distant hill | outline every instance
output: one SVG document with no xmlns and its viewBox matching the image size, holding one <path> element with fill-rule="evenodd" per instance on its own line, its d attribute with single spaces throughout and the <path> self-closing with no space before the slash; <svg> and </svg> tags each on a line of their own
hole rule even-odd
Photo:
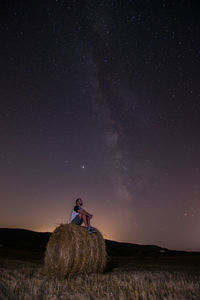
<svg viewBox="0 0 200 300">
<path fill-rule="evenodd" d="M 161 253 L 168 253 L 172 251 L 167 249 L 168 248 L 164 248 L 154 245 L 141 245 L 129 243 L 119 242 L 108 240 L 106 240 L 106 242 L 107 252 L 111 254 L 109 255 L 120 256 L 131 256 L 137 254 L 144 254 Z"/>
<path fill-rule="evenodd" d="M 44 254 L 49 238 L 52 234 L 49 232 L 36 232 L 29 230 L 24 229 L 20 229 L 0 228 L 0 256 L 3 252 L 5 255 L 5 250 L 26 251 L 36 252 Z M 171 250 L 154 245 L 142 245 L 127 243 L 113 241 L 109 240 L 105 240 L 108 255 L 113 256 L 123 256 L 146 255 L 144 256 L 151 255 L 169 255 L 194 254 L 194 252 L 179 251 Z M 200 251 L 195 253 L 200 255 Z"/>
<path fill-rule="evenodd" d="M 0 228 L 0 244 L 4 246 L 9 247 L 13 246 L 17 248 L 29 248 L 37 250 L 35 249 L 45 248 L 51 234 L 52 233 L 44 232 L 46 233 L 39 232 L 35 232 L 30 230 L 22 229 L 21 229 Z"/>
</svg>

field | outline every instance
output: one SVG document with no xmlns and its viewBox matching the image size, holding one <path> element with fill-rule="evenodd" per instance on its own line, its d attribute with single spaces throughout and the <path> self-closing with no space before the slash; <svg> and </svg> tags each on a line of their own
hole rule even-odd
<svg viewBox="0 0 200 300">
<path fill-rule="evenodd" d="M 0 300 L 29 300 L 34 299 L 57 300 L 101 299 L 110 300 L 135 299 L 139 300 L 168 299 L 181 300 L 200 299 L 200 255 L 167 256 L 163 255 L 151 256 L 144 256 L 120 257 L 114 256 L 109 258 L 108 268 L 104 274 L 76 275 L 60 280 L 54 278 L 48 279 L 43 272 L 43 266 L 42 259 L 37 259 L 35 256 L 29 259 L 24 255 L 24 260 L 14 258 L 6 258 L 5 255 L 0 258 Z"/>
</svg>

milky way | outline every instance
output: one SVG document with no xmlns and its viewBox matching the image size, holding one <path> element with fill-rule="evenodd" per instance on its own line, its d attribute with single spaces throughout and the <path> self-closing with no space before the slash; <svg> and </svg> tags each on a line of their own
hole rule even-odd
<svg viewBox="0 0 200 300">
<path fill-rule="evenodd" d="M 48 3 L 38 1 L 2 3 L 0 34 L 2 42 L 0 61 L 1 65 L 1 75 L 0 130 L 1 138 L 0 161 L 1 193 L 1 227 L 22 227 L 37 230 L 53 230 L 58 223 L 67 221 L 74 199 L 82 197 L 86 206 L 94 215 L 94 223 L 103 233 L 106 238 L 137 243 L 154 244 L 179 249 L 199 249 L 200 242 L 198 233 L 200 212 L 199 201 L 200 161 L 199 157 L 200 147 L 199 131 L 200 95 L 199 81 L 200 75 L 199 21 L 197 4 L 192 1 L 100 1 L 71 1 L 53 0 Z"/>
</svg>

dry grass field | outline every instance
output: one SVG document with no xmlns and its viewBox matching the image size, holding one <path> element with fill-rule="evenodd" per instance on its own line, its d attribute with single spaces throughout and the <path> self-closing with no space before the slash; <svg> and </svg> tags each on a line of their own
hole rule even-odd
<svg viewBox="0 0 200 300">
<path fill-rule="evenodd" d="M 29 300 L 33 299 L 58 300 L 64 299 L 77 300 L 85 299 L 126 300 L 151 300 L 162 299 L 185 300 L 200 299 L 200 256 L 166 257 L 159 257 L 114 257 L 110 259 L 108 269 L 104 274 L 76 275 L 60 280 L 54 278 L 50 279 L 46 277 L 43 271 L 43 264 L 37 261 L 33 262 L 4 258 L 0 258 L 0 300 Z"/>
</svg>

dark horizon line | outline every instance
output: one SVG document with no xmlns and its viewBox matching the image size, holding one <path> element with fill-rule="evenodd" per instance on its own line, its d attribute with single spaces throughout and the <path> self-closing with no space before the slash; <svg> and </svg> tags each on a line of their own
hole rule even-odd
<svg viewBox="0 0 200 300">
<path fill-rule="evenodd" d="M 123 244 L 139 245 L 142 246 L 155 246 L 160 248 L 165 249 L 168 251 L 175 251 L 192 252 L 199 252 L 200 254 L 200 249 L 191 249 L 187 248 L 183 249 L 170 249 L 165 247 L 152 244 L 139 244 L 131 242 L 127 242 L 112 240 L 108 239 L 110 240 L 108 241 L 115 242 Z M 37 231 L 30 229 L 24 228 L 8 227 L 0 227 L 0 231 L 2 229 L 9 229 L 29 231 L 31 232 L 48 234 L 49 232 L 50 234 L 53 232 L 47 231 Z M 64 223 L 60 223 L 60 225 L 62 224 Z M 106 239 L 104 240 L 109 240 L 107 239 Z"/>
</svg>

